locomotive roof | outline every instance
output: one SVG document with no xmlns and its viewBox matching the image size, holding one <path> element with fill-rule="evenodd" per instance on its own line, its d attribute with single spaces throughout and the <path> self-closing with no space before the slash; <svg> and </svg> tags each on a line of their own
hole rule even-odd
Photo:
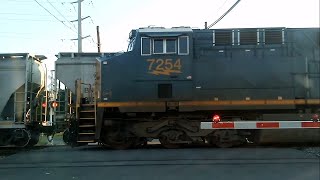
<svg viewBox="0 0 320 180">
<path fill-rule="evenodd" d="M 191 32 L 193 31 L 192 28 L 188 27 L 175 27 L 171 28 L 157 27 L 148 27 L 146 28 L 139 28 L 137 31 L 141 33 L 149 33 L 166 32 Z"/>
<path fill-rule="evenodd" d="M 233 30 L 248 30 L 267 29 L 319 29 L 319 27 L 298 28 L 294 28 L 278 27 L 257 27 L 243 28 L 245 27 L 237 28 L 226 28 L 208 29 L 200 29 L 188 27 L 182 26 L 180 27 L 165 28 L 163 27 L 152 27 L 140 28 L 135 31 L 137 31 L 141 33 L 160 33 L 158 32 L 164 33 L 177 32 L 175 33 L 182 32 L 191 32 L 195 30 L 209 30 L 213 31 L 217 30 L 221 31 L 226 30 L 226 31 Z"/>
</svg>

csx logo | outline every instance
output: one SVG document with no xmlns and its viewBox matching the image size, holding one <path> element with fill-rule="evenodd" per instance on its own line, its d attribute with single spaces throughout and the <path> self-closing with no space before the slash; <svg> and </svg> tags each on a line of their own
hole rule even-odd
<svg viewBox="0 0 320 180">
<path fill-rule="evenodd" d="M 155 75 L 170 75 L 174 73 L 181 73 L 181 67 L 182 67 L 180 59 L 172 60 L 174 59 L 147 59 L 147 61 L 149 64 L 148 69 L 148 73 Z"/>
</svg>

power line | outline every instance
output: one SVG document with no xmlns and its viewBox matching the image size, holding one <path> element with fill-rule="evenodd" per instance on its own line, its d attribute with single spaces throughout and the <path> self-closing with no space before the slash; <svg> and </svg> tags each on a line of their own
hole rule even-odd
<svg viewBox="0 0 320 180">
<path fill-rule="evenodd" d="M 6 13 L 0 12 L 0 15 L 3 15 L 1 14 L 6 15 L 19 15 L 19 16 L 21 15 L 26 16 L 30 16 L 28 15 L 33 16 L 50 16 L 48 15 L 39 15 L 35 14 L 21 13 Z"/>
<path fill-rule="evenodd" d="M 81 21 L 89 17 L 90 17 L 92 25 L 94 23 L 93 19 L 89 16 L 88 16 L 84 18 L 81 17 L 81 0 L 79 0 L 73 3 L 78 3 L 78 32 L 74 31 L 77 30 L 77 29 L 74 24 L 73 24 L 67 19 L 65 17 L 49 0 L 46 0 L 55 11 L 57 11 L 61 17 L 65 19 L 70 25 L 71 23 L 71 27 L 68 26 L 64 21 L 60 20 L 57 16 L 52 13 L 39 2 L 40 1 L 34 0 L 35 2 L 45 10 L 58 21 L 62 23 L 63 25 L 67 27 L 78 35 L 78 50 L 80 53 L 82 48 L 81 43 L 82 39 L 89 37 L 91 37 L 91 42 L 89 39 L 89 42 L 96 44 L 94 40 L 91 36 L 82 37 L 81 28 Z M 93 2 L 91 2 L 92 4 L 93 6 Z M 73 7 L 74 7 L 72 3 L 71 3 Z M 73 27 L 74 29 L 70 28 Z M 62 5 L 64 5 L 63 2 Z M 80 23 L 80 27 L 79 25 Z"/>
<path fill-rule="evenodd" d="M 20 39 L 33 39 L 31 37 L 27 37 L 23 36 L 19 37 L 20 36 L 14 36 L 8 35 L 10 36 L 6 35 L 0 35 L 0 36 L 3 40 L 3 38 L 8 38 L 13 39 L 11 38 Z"/>
<path fill-rule="evenodd" d="M 33 33 L 18 32 L 1 32 L 0 30 L 0 34 L 12 34 L 25 35 L 29 35 Z"/>
<path fill-rule="evenodd" d="M 11 0 L 7 2 L 11 3 L 9 2 L 18 3 L 30 3 L 33 1 L 31 0 Z M 48 2 L 40 1 L 42 3 L 46 3 Z M 53 1 L 50 3 L 59 3 L 57 2 L 53 2 Z"/>
<path fill-rule="evenodd" d="M 95 24 L 91 16 L 89 16 L 90 19 L 92 24 L 95 25 Z"/>
<path fill-rule="evenodd" d="M 75 12 L 77 12 L 76 8 L 73 3 L 70 3 L 72 6 Z"/>
<path fill-rule="evenodd" d="M 217 12 L 225 5 L 228 0 L 225 0 L 221 6 L 217 9 Z"/>
<path fill-rule="evenodd" d="M 234 3 L 233 6 L 232 6 L 221 16 L 213 23 L 207 27 L 209 29 L 219 22 L 221 20 L 235 7 L 241 0 L 236 0 L 238 1 Z"/>
<path fill-rule="evenodd" d="M 50 17 L 51 15 L 33 14 L 29 13 L 18 13 L 4 12 L 0 12 L 0 16 L 3 15 L 5 15 L 7 17 L 19 17 L 23 16 L 34 17 Z M 70 16 L 66 16 L 64 17 L 68 17 Z M 7 16 L 8 15 L 10 16 Z"/>
<path fill-rule="evenodd" d="M 90 5 L 94 8 L 95 8 L 95 7 L 92 0 L 87 4 Z"/>
<path fill-rule="evenodd" d="M 60 0 L 60 1 L 56 3 L 60 3 L 64 8 L 66 10 L 70 13 L 72 13 L 72 8 L 71 7 L 67 7 L 64 5 L 68 5 L 72 3 L 68 2 L 65 2 Z M 58 1 L 59 0 L 57 0 L 57 1 Z"/>
<path fill-rule="evenodd" d="M 62 21 L 53 14 L 46 8 L 42 5 L 36 0 L 34 0 L 35 2 L 45 10 L 51 15 L 58 21 L 60 22 L 65 26 L 74 32 L 77 33 L 77 32 L 73 30 L 73 29 L 68 26 Z"/>
<path fill-rule="evenodd" d="M 4 20 L 5 21 L 9 20 L 10 21 L 30 21 L 45 22 L 52 22 L 52 20 L 48 20 L 38 19 L 23 19 L 9 18 L 1 18 L 0 21 Z"/>
<path fill-rule="evenodd" d="M 47 1 L 59 14 L 70 24 L 71 24 L 71 27 L 72 25 L 74 29 L 77 30 L 74 24 L 71 23 L 70 22 L 69 20 L 65 18 L 65 17 L 53 4 L 48 0 Z"/>
</svg>

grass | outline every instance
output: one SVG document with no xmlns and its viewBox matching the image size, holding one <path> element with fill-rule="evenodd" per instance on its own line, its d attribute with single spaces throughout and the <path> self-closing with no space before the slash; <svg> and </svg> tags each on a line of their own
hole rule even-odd
<svg viewBox="0 0 320 180">
<path fill-rule="evenodd" d="M 38 144 L 35 146 L 48 146 L 61 145 L 65 145 L 65 143 L 63 141 L 63 133 L 58 133 L 54 135 L 52 142 L 49 142 L 47 136 L 47 135 L 42 134 L 40 135 Z"/>
</svg>

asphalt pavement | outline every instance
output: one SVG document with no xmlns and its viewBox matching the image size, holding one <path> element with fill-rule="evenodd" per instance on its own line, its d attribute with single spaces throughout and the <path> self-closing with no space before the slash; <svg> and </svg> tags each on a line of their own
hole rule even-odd
<svg viewBox="0 0 320 180">
<path fill-rule="evenodd" d="M 203 147 L 199 148 L 173 149 L 164 149 L 156 145 L 143 149 L 117 150 L 112 150 L 104 148 L 91 146 L 73 148 L 65 146 L 51 147 L 23 152 L 19 153 L 0 159 L 0 180 L 7 180 L 30 179 L 35 180 L 61 180 L 76 179 L 93 180 L 97 179 L 112 180 L 120 180 L 124 179 L 133 180 L 151 180 L 155 179 L 194 180 L 208 179 L 213 180 L 248 180 L 252 179 L 257 180 L 320 180 L 320 160 L 317 156 L 292 148 L 239 148 L 223 149 Z"/>
</svg>

